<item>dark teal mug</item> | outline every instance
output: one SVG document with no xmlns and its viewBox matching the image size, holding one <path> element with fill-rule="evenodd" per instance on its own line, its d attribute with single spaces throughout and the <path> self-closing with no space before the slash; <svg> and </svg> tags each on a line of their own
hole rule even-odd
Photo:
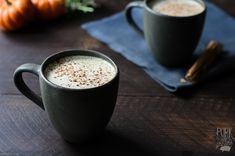
<svg viewBox="0 0 235 156">
<path fill-rule="evenodd" d="M 101 133 L 104 129 L 108 123 L 112 115 L 116 102 L 118 90 L 119 80 L 119 72 L 118 68 L 112 60 L 108 57 L 100 53 L 95 51 L 85 50 L 71 50 L 58 53 L 48 57 L 41 65 L 31 64 L 24 64 L 20 66 L 15 70 L 14 77 L 14 81 L 16 86 L 22 93 L 24 95 L 30 99 L 48 113 L 50 120 L 52 124 L 61 136 L 66 140 L 70 142 L 81 143 L 88 140 L 92 139 Z M 69 56 L 73 56 L 74 55 L 79 55 L 92 56 L 100 58 L 110 63 L 115 69 L 115 75 L 113 79 L 102 85 L 97 87 L 81 89 L 77 89 L 67 88 L 56 85 L 48 80 L 45 76 L 45 70 L 48 65 L 58 59 Z M 38 76 L 40 85 L 41 97 L 37 95 L 30 89 L 27 86 L 23 80 L 22 75 L 25 72 L 31 73 Z"/>
<path fill-rule="evenodd" d="M 157 12 L 152 9 L 154 3 L 162 2 L 164 0 L 146 0 L 144 1 L 138 1 L 129 3 L 126 8 L 125 12 L 127 20 L 130 26 L 135 30 L 142 36 L 144 37 L 150 49 L 158 63 L 168 66 L 172 67 L 177 66 L 184 64 L 190 60 L 195 49 L 198 43 L 203 30 L 206 13 L 206 7 L 205 3 L 201 0 L 192 0 L 199 4 L 203 7 L 203 11 L 199 13 L 194 15 L 181 17 L 177 16 L 172 16 L 164 14 Z M 143 18 L 144 30 L 141 30 L 135 22 L 132 16 L 132 12 L 133 8 L 143 8 L 144 12 Z"/>
</svg>

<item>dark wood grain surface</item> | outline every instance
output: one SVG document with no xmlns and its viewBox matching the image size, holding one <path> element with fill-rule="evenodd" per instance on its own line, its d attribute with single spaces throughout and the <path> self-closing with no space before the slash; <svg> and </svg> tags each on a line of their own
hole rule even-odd
<svg viewBox="0 0 235 156">
<path fill-rule="evenodd" d="M 128 2 L 127 0 L 118 1 L 97 0 L 101 6 L 92 14 L 79 14 L 75 16 L 66 16 L 56 21 L 49 23 L 35 23 L 18 32 L 10 33 L 6 33 L 0 32 L 0 155 L 51 155 L 55 156 L 59 155 L 63 155 L 67 156 L 72 155 L 84 156 L 99 155 L 115 156 L 126 155 L 142 155 L 146 156 L 151 155 L 159 156 L 166 155 L 172 156 L 177 155 L 189 156 L 196 155 L 234 155 L 235 144 L 230 153 L 220 152 L 215 149 L 215 140 L 216 128 L 221 127 L 235 128 L 235 74 L 232 73 L 203 84 L 191 90 L 184 90 L 177 94 L 171 94 L 165 90 L 148 76 L 143 70 L 110 49 L 104 44 L 90 37 L 85 31 L 80 28 L 80 24 L 93 20 L 108 16 L 123 9 Z M 85 145 L 76 145 L 65 143 L 53 128 L 48 118 L 47 114 L 20 93 L 15 87 L 13 83 L 13 72 L 21 64 L 30 62 L 39 64 L 49 55 L 65 49 L 72 49 L 74 48 L 85 48 L 97 50 L 109 56 L 118 64 L 121 74 L 119 94 L 115 111 L 106 131 L 100 138 L 93 142 Z M 223 9 L 231 15 L 235 17 L 235 0 L 210 0 Z M 25 74 L 26 81 L 39 95 L 38 82 L 37 78 L 29 74 Z M 232 131 L 235 137 L 235 130 Z"/>
</svg>

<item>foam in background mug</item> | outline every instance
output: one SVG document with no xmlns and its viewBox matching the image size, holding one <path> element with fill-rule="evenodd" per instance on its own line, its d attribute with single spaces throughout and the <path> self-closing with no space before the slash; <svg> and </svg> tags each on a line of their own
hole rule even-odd
<svg viewBox="0 0 235 156">
<path fill-rule="evenodd" d="M 205 3 L 201 0 L 145 0 L 144 2 L 140 1 L 132 2 L 128 4 L 125 11 L 127 20 L 131 27 L 144 37 L 148 45 L 156 60 L 161 64 L 168 66 L 178 66 L 190 61 L 193 53 L 199 41 L 203 28 L 205 19 L 206 11 L 206 7 Z M 143 8 L 144 10 L 143 20 L 144 24 L 144 30 L 141 30 L 135 22 L 133 18 L 131 13 L 134 8 Z"/>
<path fill-rule="evenodd" d="M 111 59 L 104 55 L 98 52 L 86 50 L 71 50 L 58 53 L 48 57 L 41 65 L 31 64 L 23 64 L 16 69 L 14 75 L 14 81 L 17 88 L 26 96 L 47 112 L 52 124 L 61 136 L 66 140 L 70 142 L 82 142 L 93 138 L 101 133 L 108 123 L 112 115 L 116 103 L 119 80 L 119 72 L 117 67 Z M 38 96 L 27 87 L 23 80 L 22 75 L 25 71 L 36 75 L 39 77 L 41 97 Z"/>
</svg>

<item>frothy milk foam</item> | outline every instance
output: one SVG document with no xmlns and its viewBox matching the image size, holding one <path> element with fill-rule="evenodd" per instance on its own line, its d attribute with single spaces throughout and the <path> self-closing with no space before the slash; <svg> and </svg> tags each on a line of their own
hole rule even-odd
<svg viewBox="0 0 235 156">
<path fill-rule="evenodd" d="M 70 56 L 62 58 L 50 64 L 49 64 L 44 73 L 45 73 L 46 78 L 53 83 L 60 86 L 68 88 L 80 89 L 97 87 L 102 85 L 108 82 L 112 79 L 113 79 L 117 71 L 116 70 L 110 63 L 106 61 L 101 58 L 93 57 L 94 56 L 89 56 L 73 55 L 75 56 Z"/>
<path fill-rule="evenodd" d="M 172 16 L 180 16 L 178 17 L 190 16 L 198 14 L 202 12 L 203 12 L 204 8 L 202 5 L 195 1 L 191 0 L 164 0 L 162 1 L 153 3 L 152 9 L 156 12 L 167 15 Z"/>
</svg>

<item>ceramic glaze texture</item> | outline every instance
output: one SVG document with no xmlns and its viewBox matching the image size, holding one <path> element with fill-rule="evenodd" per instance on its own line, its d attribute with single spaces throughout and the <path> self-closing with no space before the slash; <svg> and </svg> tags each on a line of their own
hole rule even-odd
<svg viewBox="0 0 235 156">
<path fill-rule="evenodd" d="M 188 0 L 202 7 L 203 11 L 200 10 L 200 13 L 190 16 L 171 16 L 159 13 L 153 10 L 153 6 L 156 4 L 163 5 L 161 10 L 164 10 L 166 5 L 164 3 L 168 1 L 156 0 L 146 0 L 143 2 L 132 2 L 127 6 L 126 11 L 126 17 L 128 22 L 132 28 L 142 35 L 146 41 L 149 48 L 155 58 L 157 62 L 165 66 L 172 67 L 176 67 L 184 65 L 192 60 L 192 56 L 201 36 L 203 30 L 206 13 L 206 7 L 203 1 L 199 0 Z M 133 19 L 131 12 L 133 8 L 137 8 L 143 8 L 144 12 L 143 20 L 144 30 L 142 31 L 137 25 Z M 172 7 L 171 3 L 167 7 Z"/>
<path fill-rule="evenodd" d="M 41 65 L 31 64 L 24 64 L 17 68 L 14 74 L 14 79 L 16 87 L 26 96 L 46 111 L 52 124 L 59 134 L 66 140 L 70 142 L 81 143 L 88 140 L 93 138 L 98 135 L 102 133 L 109 121 L 112 115 L 116 102 L 118 90 L 119 78 L 119 72 L 117 67 L 111 59 L 104 55 L 100 53 L 94 51 L 84 50 L 73 50 L 69 51 L 65 51 L 51 56 L 46 59 Z M 55 61 L 66 58 L 83 58 L 84 61 L 84 56 L 87 60 L 87 58 L 93 58 L 97 59 L 103 63 L 105 62 L 107 66 L 108 70 L 107 71 L 111 70 L 112 72 L 108 80 L 100 85 L 87 88 L 75 88 L 64 87 L 56 84 L 48 80 L 46 76 L 47 74 L 46 69 L 55 63 Z M 27 72 L 32 73 L 39 76 L 40 85 L 41 97 L 37 96 L 34 92 L 27 87 L 22 78 L 22 72 Z M 95 59 L 88 59 L 93 61 Z"/>
</svg>

